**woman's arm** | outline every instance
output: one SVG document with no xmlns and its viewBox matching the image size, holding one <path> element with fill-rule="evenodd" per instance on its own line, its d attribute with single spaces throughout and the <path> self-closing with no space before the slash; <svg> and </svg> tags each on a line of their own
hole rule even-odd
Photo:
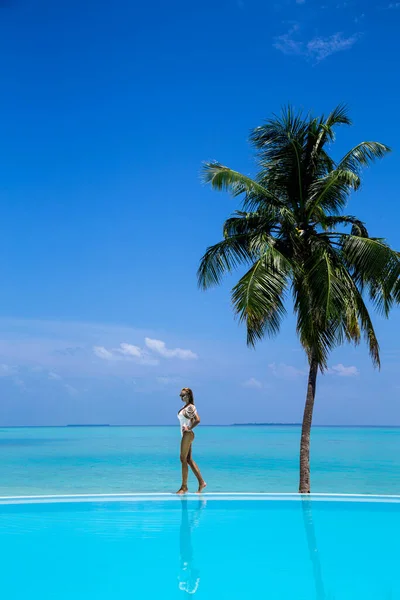
<svg viewBox="0 0 400 600">
<path fill-rule="evenodd" d="M 196 411 L 196 415 L 191 419 L 191 426 L 187 429 L 190 431 L 194 429 L 200 422 L 200 418 Z"/>
<path fill-rule="evenodd" d="M 200 423 L 200 418 L 195 407 L 192 405 L 188 405 L 184 411 L 184 416 L 190 420 L 190 426 L 185 428 L 183 430 L 190 431 Z"/>
</svg>

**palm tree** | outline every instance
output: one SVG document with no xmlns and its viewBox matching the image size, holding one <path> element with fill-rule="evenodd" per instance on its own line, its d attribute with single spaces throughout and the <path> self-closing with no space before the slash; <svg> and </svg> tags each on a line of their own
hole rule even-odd
<svg viewBox="0 0 400 600">
<path fill-rule="evenodd" d="M 400 256 L 383 239 L 369 236 L 365 224 L 353 216 L 343 214 L 349 195 L 360 188 L 360 170 L 391 151 L 386 145 L 376 142 L 361 142 L 337 162 L 328 154 L 328 145 L 334 141 L 334 131 L 337 126 L 351 124 L 346 107 L 340 104 L 326 117 L 314 118 L 310 115 L 296 114 L 290 107 L 251 132 L 250 140 L 255 150 L 259 170 L 255 178 L 248 177 L 217 162 L 205 163 L 203 178 L 216 190 L 228 190 L 235 197 L 242 196 L 242 208 L 224 223 L 222 241 L 208 248 L 201 261 L 198 272 L 199 286 L 204 289 L 219 284 L 224 274 L 243 266 L 247 268 L 232 291 L 233 308 L 240 320 L 246 323 L 248 344 L 252 346 L 263 337 L 277 335 L 291 294 L 297 322 L 297 333 L 308 358 L 309 372 L 300 446 L 300 493 L 310 493 L 310 436 L 316 388 L 317 374 L 326 370 L 328 357 L 332 349 L 346 341 L 358 344 L 364 334 L 374 366 L 380 367 L 379 347 L 368 306 L 387 316 L 393 303 L 400 301 Z"/>
</svg>

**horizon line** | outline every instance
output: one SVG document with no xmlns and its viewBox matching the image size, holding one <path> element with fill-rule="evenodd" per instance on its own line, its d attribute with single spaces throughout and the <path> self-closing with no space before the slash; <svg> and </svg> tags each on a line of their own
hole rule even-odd
<svg viewBox="0 0 400 600">
<path fill-rule="evenodd" d="M 180 425 L 172 424 L 92 424 L 89 423 L 85 424 L 43 425 L 0 425 L 0 429 L 41 428 L 63 428 L 67 429 L 94 428 L 122 428 L 126 427 L 133 428 L 168 427 L 178 428 Z M 202 425 L 203 428 L 210 427 L 222 427 L 226 428 L 231 427 L 283 427 L 300 428 L 302 423 L 233 423 L 231 424 L 206 424 Z M 374 424 L 349 424 L 345 425 L 337 424 L 314 424 L 311 428 L 367 428 L 400 429 L 400 425 Z"/>
</svg>

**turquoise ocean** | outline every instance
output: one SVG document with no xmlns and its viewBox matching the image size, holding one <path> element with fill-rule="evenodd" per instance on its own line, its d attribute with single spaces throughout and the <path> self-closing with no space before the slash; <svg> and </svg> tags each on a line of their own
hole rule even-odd
<svg viewBox="0 0 400 600">
<path fill-rule="evenodd" d="M 179 427 L 82 427 L 6 428 L 0 429 L 0 496 L 18 495 L 100 493 L 175 492 L 180 484 L 179 444 L 180 440 Z M 298 476 L 299 426 L 215 427 L 200 426 L 196 431 L 193 454 L 208 484 L 207 492 L 296 492 Z M 400 428 L 364 428 L 314 427 L 312 435 L 312 487 L 314 492 L 330 493 L 400 494 Z M 190 491 L 195 491 L 197 483 L 191 474 L 189 480 Z"/>
</svg>

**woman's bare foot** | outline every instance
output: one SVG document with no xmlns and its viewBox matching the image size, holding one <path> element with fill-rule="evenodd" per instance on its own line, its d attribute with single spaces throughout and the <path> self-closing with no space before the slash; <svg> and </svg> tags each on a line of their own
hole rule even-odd
<svg viewBox="0 0 400 600">
<path fill-rule="evenodd" d="M 183 495 L 187 493 L 188 493 L 188 488 L 183 486 L 175 493 L 178 495 Z"/>
<path fill-rule="evenodd" d="M 203 481 L 203 482 L 199 484 L 199 487 L 197 493 L 200 494 L 207 485 L 205 481 Z"/>
</svg>

